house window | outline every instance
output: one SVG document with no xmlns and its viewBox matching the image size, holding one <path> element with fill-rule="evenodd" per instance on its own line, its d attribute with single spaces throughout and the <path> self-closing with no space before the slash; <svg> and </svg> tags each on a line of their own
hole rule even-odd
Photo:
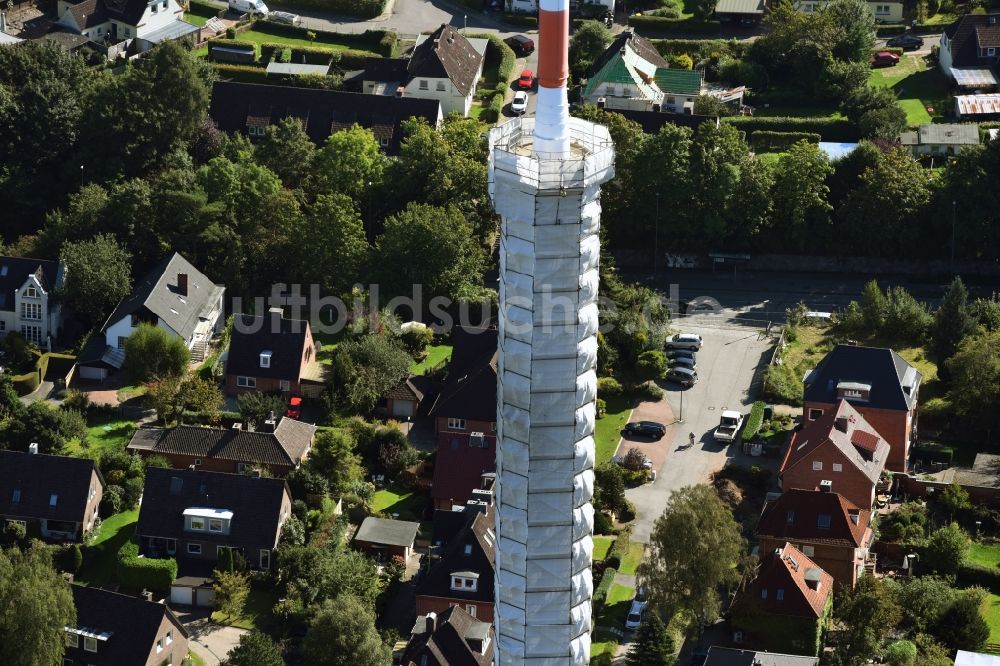
<svg viewBox="0 0 1000 666">
<path fill-rule="evenodd" d="M 465 430 L 466 424 L 465 419 L 455 418 L 449 418 L 448 421 L 448 426 L 447 426 L 449 430 Z"/>
<path fill-rule="evenodd" d="M 765 601 L 768 597 L 768 591 L 766 588 L 762 588 L 761 591 L 761 599 L 765 599 Z"/>
<path fill-rule="evenodd" d="M 285 392 L 290 392 L 290 380 L 279 380 L 279 387 L 280 391 Z"/>
<path fill-rule="evenodd" d="M 41 320 L 41 304 L 37 303 L 21 302 L 21 318 L 29 320 Z"/>
<path fill-rule="evenodd" d="M 190 530 L 200 530 L 198 531 L 205 530 L 204 519 L 199 517 L 192 517 L 190 520 Z"/>
<path fill-rule="evenodd" d="M 187 553 L 194 555 L 202 555 L 202 548 L 201 544 L 195 543 L 187 543 Z"/>
<path fill-rule="evenodd" d="M 812 546 L 803 545 L 801 548 L 802 553 L 808 557 L 812 557 L 814 554 L 814 547 Z"/>
<path fill-rule="evenodd" d="M 817 527 L 821 529 L 829 529 L 831 525 L 831 514 L 819 514 L 817 518 Z"/>
<path fill-rule="evenodd" d="M 676 102 L 676 98 L 673 96 L 668 96 L 666 99 L 666 104 L 670 105 L 674 105 Z"/>
<path fill-rule="evenodd" d="M 21 493 L 20 489 L 14 489 L 11 502 L 14 504 L 20 503 Z"/>
<path fill-rule="evenodd" d="M 467 604 L 466 609 L 470 616 L 474 618 L 476 617 L 477 607 L 474 605 L 468 605 Z"/>
<path fill-rule="evenodd" d="M 223 521 L 220 519 L 209 519 L 209 531 L 214 532 L 223 532 Z"/>
<path fill-rule="evenodd" d="M 812 463 L 812 467 L 813 471 L 822 471 L 823 469 L 823 462 L 821 461 L 813 461 Z"/>
<path fill-rule="evenodd" d="M 823 409 L 810 408 L 808 413 L 808 417 L 810 421 L 814 421 L 821 417 L 823 413 Z"/>
<path fill-rule="evenodd" d="M 84 650 L 90 652 L 97 652 L 97 642 L 96 638 L 84 637 Z"/>
<path fill-rule="evenodd" d="M 165 637 L 165 641 L 166 645 L 170 645 L 173 642 L 172 631 L 171 629 L 170 631 L 168 631 Z"/>
<path fill-rule="evenodd" d="M 270 550 L 266 549 L 261 549 L 259 555 L 259 563 L 260 569 L 265 570 L 270 570 Z"/>
<path fill-rule="evenodd" d="M 786 515 L 786 524 L 790 524 L 788 525 L 794 524 L 795 516 L 795 512 L 793 511 L 788 511 Z"/>
<path fill-rule="evenodd" d="M 162 638 L 157 641 L 156 646 L 156 652 L 159 653 L 163 651 L 164 647 L 164 641 Z"/>
<path fill-rule="evenodd" d="M 783 588 L 779 588 L 776 592 L 776 600 L 779 601 L 783 601 L 784 597 L 784 592 Z"/>
<path fill-rule="evenodd" d="M 464 552 L 463 550 L 465 556 L 470 556 L 472 552 L 472 544 L 465 544 L 464 548 Z"/>
<path fill-rule="evenodd" d="M 38 298 L 39 295 L 37 289 L 33 286 L 28 286 L 25 292 L 25 296 L 31 298 Z"/>
<path fill-rule="evenodd" d="M 262 351 L 259 356 L 260 368 L 271 368 L 271 363 L 272 351 Z"/>
<path fill-rule="evenodd" d="M 158 4 L 153 4 L 151 10 L 152 8 L 152 13 L 156 14 L 157 13 L 159 8 Z"/>
<path fill-rule="evenodd" d="M 21 335 L 29 342 L 38 345 L 41 341 L 41 328 L 36 326 L 21 325 Z"/>
<path fill-rule="evenodd" d="M 996 48 L 994 47 L 988 47 L 987 50 L 987 56 L 992 57 L 996 55 Z"/>
<path fill-rule="evenodd" d="M 176 539 L 166 539 L 166 549 L 168 554 L 175 554 L 176 550 Z"/>
<path fill-rule="evenodd" d="M 445 90 L 445 84 L 443 81 L 439 81 L 436 85 L 436 90 L 442 92 L 446 91 Z"/>
<path fill-rule="evenodd" d="M 422 78 L 419 82 L 419 89 L 422 90 L 428 90 L 428 81 L 423 79 Z"/>
<path fill-rule="evenodd" d="M 67 632 L 65 638 L 65 642 L 66 646 L 77 648 L 79 643 L 79 638 L 77 634 L 71 632 Z"/>
<path fill-rule="evenodd" d="M 379 140 L 380 146 L 384 148 L 389 146 L 389 138 L 384 136 L 379 138 Z"/>
<path fill-rule="evenodd" d="M 832 471 L 835 472 L 842 472 L 842 464 L 838 463 L 833 463 L 832 466 Z"/>
<path fill-rule="evenodd" d="M 124 351 L 127 338 L 127 336 L 118 336 L 117 341 L 117 349 Z"/>
<path fill-rule="evenodd" d="M 237 376 L 237 386 L 247 388 L 256 388 L 256 377 Z"/>
<path fill-rule="evenodd" d="M 57 506 L 58 500 L 58 494 L 51 494 L 50 496 L 49 503 L 49 507 L 53 507 Z"/>
</svg>

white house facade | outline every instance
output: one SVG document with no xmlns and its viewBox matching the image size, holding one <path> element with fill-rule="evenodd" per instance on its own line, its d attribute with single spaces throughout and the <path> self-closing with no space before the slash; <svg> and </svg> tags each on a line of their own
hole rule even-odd
<svg viewBox="0 0 1000 666">
<path fill-rule="evenodd" d="M 53 297 L 53 292 L 64 284 L 65 267 L 60 263 L 52 261 L 0 256 L 0 336 L 14 332 L 19 333 L 29 342 L 40 347 L 45 347 L 59 334 L 62 324 L 62 308 Z"/>
<path fill-rule="evenodd" d="M 58 24 L 93 41 L 108 41 L 115 43 L 137 39 L 140 51 L 144 51 L 159 42 L 180 38 L 198 31 L 196 26 L 183 21 L 183 9 L 176 0 L 85 0 L 75 3 L 64 0 L 57 1 Z"/>
<path fill-rule="evenodd" d="M 878 2 L 872 1 L 866 3 L 878 23 L 903 23 L 903 2 L 887 1 Z M 804 13 L 812 13 L 820 10 L 829 4 L 829 0 L 801 0 L 794 5 L 798 10 Z"/>
</svg>

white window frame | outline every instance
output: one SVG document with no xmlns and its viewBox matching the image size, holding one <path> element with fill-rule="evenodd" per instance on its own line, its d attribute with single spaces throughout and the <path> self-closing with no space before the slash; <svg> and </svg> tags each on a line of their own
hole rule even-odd
<svg viewBox="0 0 1000 666">
<path fill-rule="evenodd" d="M 290 380 L 279 380 L 279 390 L 283 392 L 290 392 Z"/>
<path fill-rule="evenodd" d="M 476 618 L 477 609 L 476 605 L 472 604 L 468 604 L 466 607 L 466 611 L 468 612 L 471 617 Z"/>
<path fill-rule="evenodd" d="M 158 654 L 162 652 L 164 648 L 164 638 L 163 640 L 162 638 L 157 641 L 156 646 L 156 653 Z"/>
<path fill-rule="evenodd" d="M 173 640 L 172 634 L 172 630 L 168 630 L 168 631 L 165 637 L 165 644 L 168 645 L 172 644 Z"/>
<path fill-rule="evenodd" d="M 821 461 L 812 461 L 812 470 L 815 471 L 823 471 L 823 462 Z"/>
<path fill-rule="evenodd" d="M 436 84 L 436 91 L 441 92 L 445 92 L 446 90 L 445 82 L 443 81 L 438 81 Z"/>
<path fill-rule="evenodd" d="M 256 377 L 241 376 L 237 376 L 237 386 L 244 388 L 256 388 Z"/>
<path fill-rule="evenodd" d="M 272 352 L 261 352 L 259 355 L 259 362 L 261 368 L 270 368 L 271 366 Z"/>
<path fill-rule="evenodd" d="M 461 418 L 455 418 L 449 417 L 447 423 L 447 430 L 466 431 L 466 420 Z"/>
<path fill-rule="evenodd" d="M 39 294 L 37 289 L 34 285 L 29 285 L 25 291 L 25 297 L 32 298 L 39 298 Z"/>
<path fill-rule="evenodd" d="M 187 554 L 196 555 L 202 555 L 202 545 L 199 543 L 186 543 L 186 550 Z"/>
<path fill-rule="evenodd" d="M 118 336 L 117 341 L 117 346 L 118 350 L 124 350 L 125 346 L 128 336 Z"/>
<path fill-rule="evenodd" d="M 219 518 L 208 518 L 208 531 L 216 533 L 223 533 L 225 529 L 225 525 L 223 520 Z M 213 527 L 213 524 L 217 524 L 218 528 Z"/>
<path fill-rule="evenodd" d="M 805 556 L 809 557 L 813 557 L 815 550 L 813 546 L 803 545 L 800 549 Z"/>
<path fill-rule="evenodd" d="M 97 639 L 95 638 L 84 636 L 84 651 L 97 653 Z"/>
<path fill-rule="evenodd" d="M 991 57 L 996 55 L 996 48 L 994 47 L 988 47 L 987 50 L 987 57 Z"/>
<path fill-rule="evenodd" d="M 832 471 L 835 472 L 842 472 L 843 470 L 843 465 L 840 463 L 832 463 Z"/>
<path fill-rule="evenodd" d="M 75 648 L 79 647 L 79 637 L 75 632 L 66 631 L 66 638 L 65 642 L 66 646 Z"/>
<path fill-rule="evenodd" d="M 41 344 L 41 327 L 29 325 L 21 325 L 21 334 L 25 339 L 27 341 L 36 345 Z"/>
<path fill-rule="evenodd" d="M 193 531 L 206 531 L 206 526 L 205 519 L 199 516 L 193 516 L 189 518 L 189 529 Z"/>
<path fill-rule="evenodd" d="M 25 302 L 21 302 L 21 318 L 30 321 L 42 321 L 42 314 L 41 303 Z"/>
</svg>

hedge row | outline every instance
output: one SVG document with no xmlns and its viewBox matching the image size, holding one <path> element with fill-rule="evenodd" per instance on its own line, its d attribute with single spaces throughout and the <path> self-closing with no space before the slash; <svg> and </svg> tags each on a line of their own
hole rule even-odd
<svg viewBox="0 0 1000 666">
<path fill-rule="evenodd" d="M 335 43 L 357 46 L 361 50 L 370 50 L 385 57 L 394 57 L 398 50 L 398 39 L 395 32 L 384 30 L 368 30 L 360 34 L 355 34 L 316 30 L 311 31 L 307 28 L 274 22 L 264 19 L 255 23 L 254 30 L 261 33 L 305 39 L 309 39 L 309 32 L 313 33 L 318 46 L 325 40 Z"/>
<path fill-rule="evenodd" d="M 338 14 L 344 14 L 366 18 L 373 18 L 380 15 L 384 10 L 387 0 L 289 0 L 285 4 L 294 7 L 316 9 Z"/>
<path fill-rule="evenodd" d="M 282 44 L 266 43 L 261 45 L 261 63 L 271 62 L 274 55 L 289 51 L 289 60 L 280 62 L 292 62 L 301 63 L 304 55 L 306 64 L 328 65 L 336 59 L 336 52 L 319 48 L 292 46 Z"/>
<path fill-rule="evenodd" d="M 255 54 L 257 51 L 257 44 L 253 42 L 230 39 L 224 40 L 213 40 L 208 42 L 209 57 L 212 58 L 212 51 L 216 48 L 236 48 L 252 50 Z"/>
<path fill-rule="evenodd" d="M 984 566 L 969 562 L 965 562 L 958 570 L 956 584 L 960 587 L 981 586 L 986 588 L 996 594 L 1000 594 L 1000 568 L 994 566 L 990 567 Z"/>
<path fill-rule="evenodd" d="M 765 404 L 763 401 L 756 401 L 753 404 L 744 426 L 743 437 L 744 441 L 752 440 L 759 432 L 763 423 Z M 780 133 L 763 131 L 756 133 L 755 138 L 760 135 L 775 135 Z M 810 135 L 816 136 L 818 141 L 818 135 Z M 780 151 L 771 151 L 774 152 L 782 152 Z M 787 135 L 793 133 L 785 133 Z"/>
<path fill-rule="evenodd" d="M 918 459 L 926 463 L 940 462 L 951 466 L 954 454 L 954 449 L 950 447 L 935 447 L 918 445 L 913 447 L 913 456 Z"/>
<path fill-rule="evenodd" d="M 250 65 L 241 65 L 217 63 L 213 63 L 213 66 L 218 73 L 221 79 L 247 83 L 267 83 L 267 77 L 266 70 L 261 67 Z"/>
<path fill-rule="evenodd" d="M 657 16 L 633 15 L 628 18 L 629 26 L 643 30 L 664 33 L 709 34 L 716 34 L 721 31 L 721 24 L 717 21 L 700 21 L 692 18 L 684 19 L 673 19 Z"/>
<path fill-rule="evenodd" d="M 903 56 L 905 52 L 903 48 L 899 47 L 884 47 L 878 48 L 873 49 L 872 54 L 884 52 L 892 53 L 899 56 Z"/>
<path fill-rule="evenodd" d="M 598 585 L 595 589 L 592 600 L 594 613 L 599 614 L 603 609 L 607 599 L 607 596 L 614 582 L 618 570 L 614 567 L 608 566 L 605 570 Z"/>
<path fill-rule="evenodd" d="M 533 27 L 537 28 L 538 24 L 538 20 L 536 16 L 527 14 L 509 13 L 504 13 L 502 19 L 505 22 L 514 25 Z"/>
<path fill-rule="evenodd" d="M 55 358 L 74 360 L 76 357 L 66 354 L 58 354 L 50 352 L 42 353 L 32 352 L 36 357 L 33 370 L 20 375 L 16 375 L 11 378 L 16 392 L 20 395 L 26 395 L 35 391 L 48 373 L 48 369 L 50 358 L 57 357 Z"/>
<path fill-rule="evenodd" d="M 905 25 L 888 25 L 884 26 L 876 26 L 876 37 L 889 37 L 899 35 L 905 33 L 907 29 Z"/>
<path fill-rule="evenodd" d="M 140 557 L 138 546 L 135 542 L 130 541 L 123 545 L 118 554 L 118 579 L 123 586 L 136 590 L 142 589 L 162 591 L 167 591 L 177 576 L 178 565 L 176 560 L 172 558 L 164 559 L 156 559 Z"/>
<path fill-rule="evenodd" d="M 751 137 L 750 143 L 755 153 L 778 153 L 787 151 L 794 144 L 803 140 L 813 143 L 819 143 L 821 137 L 818 133 L 804 132 L 784 132 L 764 130 L 757 130 Z M 743 437 L 748 437 L 745 432 Z"/>
<path fill-rule="evenodd" d="M 758 131 L 793 132 L 805 132 L 819 134 L 824 141 L 853 142 L 860 140 L 860 135 L 857 127 L 848 120 L 827 118 L 770 117 L 733 116 L 722 118 L 722 122 L 730 123 L 748 134 L 748 138 L 752 138 L 754 132 Z"/>
<path fill-rule="evenodd" d="M 202 16 L 208 18 L 215 17 L 220 18 L 226 14 L 227 10 L 199 0 L 189 0 L 188 12 L 198 16 Z"/>
<path fill-rule="evenodd" d="M 678 55 L 696 55 L 704 52 L 711 53 L 716 52 L 730 55 L 735 58 L 741 58 L 746 54 L 747 45 L 736 40 L 712 39 L 668 39 L 654 39 L 652 42 L 660 54 L 665 56 Z"/>
</svg>

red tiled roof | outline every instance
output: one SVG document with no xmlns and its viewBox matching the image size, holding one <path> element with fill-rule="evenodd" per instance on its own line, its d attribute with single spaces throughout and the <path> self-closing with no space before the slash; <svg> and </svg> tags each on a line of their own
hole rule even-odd
<svg viewBox="0 0 1000 666">
<path fill-rule="evenodd" d="M 758 536 L 799 542 L 803 541 L 861 548 L 870 524 L 871 512 L 860 508 L 835 492 L 826 492 L 815 490 L 789 489 L 765 507 L 758 525 Z M 857 512 L 858 522 L 854 522 L 850 516 Z M 828 515 L 829 527 L 825 526 Z"/>
<path fill-rule="evenodd" d="M 750 588 L 750 593 L 765 612 L 777 614 L 810 617 L 816 618 L 821 617 L 832 589 L 833 581 L 832 577 L 790 543 L 785 543 L 782 548 L 766 555 Z M 812 577 L 819 577 L 818 589 L 811 588 L 807 582 L 807 573 Z M 766 598 L 762 595 L 766 589 Z"/>
<path fill-rule="evenodd" d="M 880 440 L 880 436 L 864 431 L 855 429 L 851 436 L 851 443 L 856 446 L 861 448 L 869 452 L 874 453 L 878 446 Z"/>
<path fill-rule="evenodd" d="M 825 459 L 829 462 L 838 462 L 838 458 L 829 461 L 830 453 L 823 450 L 829 447 L 839 450 L 840 454 L 874 483 L 878 481 L 888 459 L 890 446 L 848 401 L 841 399 L 833 409 L 828 409 L 815 421 L 807 421 L 801 430 L 794 434 L 781 468 L 781 474 L 799 464 L 810 465 L 813 460 Z M 846 431 L 837 427 L 837 420 L 842 417 L 847 419 Z"/>
<path fill-rule="evenodd" d="M 458 503 L 463 504 L 470 499 L 472 490 L 480 488 L 482 473 L 496 472 L 496 436 L 485 435 L 486 448 L 470 446 L 470 433 L 458 433 L 442 432 L 439 437 L 431 494 L 434 499 L 450 499 Z"/>
</svg>

